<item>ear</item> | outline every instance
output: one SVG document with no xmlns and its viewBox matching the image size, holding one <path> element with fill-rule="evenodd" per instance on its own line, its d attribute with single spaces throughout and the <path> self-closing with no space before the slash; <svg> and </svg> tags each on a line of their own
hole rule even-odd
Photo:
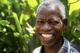
<svg viewBox="0 0 80 53">
<path fill-rule="evenodd" d="M 63 21 L 63 30 L 65 30 L 67 26 L 67 18 L 65 19 L 63 19 L 62 23 Z"/>
</svg>

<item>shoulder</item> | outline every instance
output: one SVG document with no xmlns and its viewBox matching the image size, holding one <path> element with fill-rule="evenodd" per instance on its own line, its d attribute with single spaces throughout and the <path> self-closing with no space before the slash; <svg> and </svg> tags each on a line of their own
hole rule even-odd
<svg viewBox="0 0 80 53">
<path fill-rule="evenodd" d="M 40 53 L 41 47 L 41 46 L 35 49 L 34 50 L 32 53 Z"/>
<path fill-rule="evenodd" d="M 71 47 L 72 47 L 78 51 L 79 53 L 80 51 L 80 47 L 76 45 L 71 43 Z"/>
</svg>

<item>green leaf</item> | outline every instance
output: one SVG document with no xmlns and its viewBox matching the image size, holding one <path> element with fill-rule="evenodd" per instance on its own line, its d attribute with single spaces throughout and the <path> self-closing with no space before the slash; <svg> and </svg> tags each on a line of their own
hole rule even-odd
<svg viewBox="0 0 80 53">
<path fill-rule="evenodd" d="M 20 9 L 20 5 L 17 0 L 11 0 L 13 1 L 13 5 L 14 5 L 16 11 L 19 13 L 21 8 Z"/>
<path fill-rule="evenodd" d="M 7 26 L 12 29 L 14 31 L 15 31 L 15 27 L 16 26 L 12 25 Z"/>
<path fill-rule="evenodd" d="M 34 9 L 28 6 L 26 7 L 25 8 L 23 12 L 25 14 L 31 15 L 34 11 Z"/>
<path fill-rule="evenodd" d="M 33 7 L 37 6 L 37 4 L 38 4 L 36 0 L 27 0 L 30 6 Z"/>
<path fill-rule="evenodd" d="M 20 34 L 16 32 L 15 31 L 14 36 L 19 37 Z"/>
<path fill-rule="evenodd" d="M 0 32 L 3 32 L 2 26 L 0 24 Z"/>
<path fill-rule="evenodd" d="M 31 38 L 33 35 L 33 34 L 29 34 Z"/>
<path fill-rule="evenodd" d="M 70 1 L 68 2 L 73 4 L 70 4 L 70 8 L 69 13 L 71 19 L 73 19 L 73 16 L 75 18 L 79 15 L 80 9 L 79 5 L 80 7 L 80 1 L 77 2 L 76 1 L 78 0 L 68 0 Z M 77 3 L 73 3 L 74 2 L 75 2 Z"/>
<path fill-rule="evenodd" d="M 30 15 L 24 14 L 22 12 L 20 19 L 20 24 L 25 24 L 25 23 L 29 18 Z"/>
<path fill-rule="evenodd" d="M 13 14 L 17 27 L 20 34 L 22 34 L 22 31 L 19 20 L 18 19 L 17 14 L 13 12 Z"/>
<path fill-rule="evenodd" d="M 36 0 L 38 3 L 39 5 L 41 2 L 41 0 Z"/>
<path fill-rule="evenodd" d="M 80 26 L 78 27 L 73 27 L 71 30 L 72 33 L 75 37 L 80 38 Z"/>
<path fill-rule="evenodd" d="M 24 38 L 29 38 L 29 35 L 28 34 L 24 34 Z"/>
<path fill-rule="evenodd" d="M 6 20 L 0 20 L 0 25 L 5 26 L 6 26 L 11 22 L 9 22 Z"/>
<path fill-rule="evenodd" d="M 0 3 L 8 5 L 10 4 L 10 2 L 6 0 L 0 0 Z"/>
<path fill-rule="evenodd" d="M 25 24 L 25 23 L 30 17 L 33 13 L 33 9 L 29 7 L 26 7 L 21 15 L 20 20 L 20 24 Z"/>
<path fill-rule="evenodd" d="M 10 9 L 6 9 L 5 11 L 10 15 Z"/>
</svg>

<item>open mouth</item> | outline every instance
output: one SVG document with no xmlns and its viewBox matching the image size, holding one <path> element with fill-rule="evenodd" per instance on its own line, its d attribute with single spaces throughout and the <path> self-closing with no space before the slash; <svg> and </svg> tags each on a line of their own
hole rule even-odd
<svg viewBox="0 0 80 53">
<path fill-rule="evenodd" d="M 48 31 L 50 32 L 39 31 L 39 33 L 40 37 L 41 37 L 46 40 L 49 40 L 55 37 L 56 37 L 57 33 L 56 31 Z"/>
<path fill-rule="evenodd" d="M 44 34 L 40 34 L 43 38 L 48 39 L 50 39 L 54 37 L 56 35 L 54 34 L 48 34 L 42 33 Z"/>
<path fill-rule="evenodd" d="M 54 35 L 52 34 L 43 34 L 41 35 L 45 38 L 50 38 Z"/>
</svg>

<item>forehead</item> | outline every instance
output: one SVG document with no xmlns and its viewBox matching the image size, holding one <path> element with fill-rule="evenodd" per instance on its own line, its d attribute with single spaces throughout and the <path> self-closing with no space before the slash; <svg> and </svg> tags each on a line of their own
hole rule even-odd
<svg viewBox="0 0 80 53">
<path fill-rule="evenodd" d="M 50 6 L 46 6 L 48 7 L 42 7 L 39 11 L 37 15 L 37 17 L 43 17 L 41 16 L 46 17 L 53 15 L 54 16 L 60 16 L 60 11 L 58 7 L 52 6 L 54 7 Z"/>
</svg>

